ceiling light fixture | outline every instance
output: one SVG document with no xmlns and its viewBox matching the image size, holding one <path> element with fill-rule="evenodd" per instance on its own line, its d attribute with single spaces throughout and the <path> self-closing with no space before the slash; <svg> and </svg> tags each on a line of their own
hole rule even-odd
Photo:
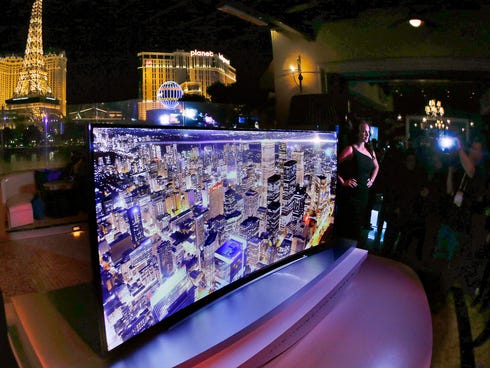
<svg viewBox="0 0 490 368">
<path fill-rule="evenodd" d="M 446 123 L 442 120 L 445 113 L 445 111 L 442 105 L 441 101 L 436 101 L 435 99 L 431 99 L 425 107 L 426 116 L 423 120 L 423 124 L 427 122 L 432 123 L 430 126 L 431 130 L 434 126 L 438 129 L 447 129 Z M 447 124 L 451 124 L 449 120 L 446 120 Z"/>
<path fill-rule="evenodd" d="M 417 18 L 413 18 L 409 20 L 409 24 L 413 27 L 417 28 L 421 26 L 423 23 L 423 21 L 421 19 Z"/>
</svg>

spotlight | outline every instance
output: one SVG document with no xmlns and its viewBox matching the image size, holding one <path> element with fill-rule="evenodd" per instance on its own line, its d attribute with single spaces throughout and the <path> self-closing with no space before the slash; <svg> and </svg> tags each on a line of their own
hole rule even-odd
<svg viewBox="0 0 490 368">
<path fill-rule="evenodd" d="M 417 28 L 421 26 L 423 23 L 423 21 L 421 19 L 417 18 L 413 18 L 409 20 L 409 24 L 413 27 Z"/>
<path fill-rule="evenodd" d="M 438 143 L 440 149 L 444 151 L 447 151 L 451 149 L 456 146 L 456 139 L 453 137 L 447 136 L 443 136 L 439 138 Z"/>
<path fill-rule="evenodd" d="M 73 237 L 74 238 L 79 238 L 81 236 L 82 232 L 81 226 L 77 225 L 73 225 L 75 226 L 72 226 L 72 230 L 71 234 Z"/>
</svg>

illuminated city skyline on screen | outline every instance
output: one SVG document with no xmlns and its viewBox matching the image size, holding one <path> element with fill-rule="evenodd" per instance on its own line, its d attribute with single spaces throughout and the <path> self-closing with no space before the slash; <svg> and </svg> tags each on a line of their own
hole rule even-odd
<svg viewBox="0 0 490 368">
<path fill-rule="evenodd" d="M 289 131 L 241 131 L 174 128 L 95 126 L 91 131 L 97 240 L 107 349 L 111 350 L 127 340 L 214 292 L 260 270 L 278 263 L 317 245 L 330 233 L 333 224 L 337 162 L 336 151 L 337 140 L 335 132 Z"/>
</svg>

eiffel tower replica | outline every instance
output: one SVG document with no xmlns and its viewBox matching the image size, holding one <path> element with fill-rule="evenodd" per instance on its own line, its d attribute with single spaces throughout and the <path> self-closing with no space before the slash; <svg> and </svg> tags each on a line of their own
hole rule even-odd
<svg viewBox="0 0 490 368">
<path fill-rule="evenodd" d="M 48 84 L 48 77 L 43 50 L 42 35 L 42 0 L 35 0 L 32 9 L 25 52 L 18 82 L 12 97 L 6 101 L 7 105 L 10 110 L 14 110 L 19 118 L 24 118 L 27 122 L 35 124 L 45 124 L 50 121 L 60 119 L 62 116 L 60 105 L 60 101 L 54 97 Z"/>
</svg>

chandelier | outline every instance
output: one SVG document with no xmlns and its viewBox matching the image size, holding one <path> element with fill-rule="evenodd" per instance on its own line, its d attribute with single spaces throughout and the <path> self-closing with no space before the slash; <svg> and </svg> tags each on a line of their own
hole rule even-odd
<svg viewBox="0 0 490 368">
<path fill-rule="evenodd" d="M 435 99 L 431 99 L 425 107 L 426 117 L 423 118 L 423 125 L 425 125 L 425 128 L 434 129 L 449 129 L 449 120 L 445 122 L 443 118 L 445 112 L 443 107 L 441 101 L 436 101 Z"/>
</svg>

